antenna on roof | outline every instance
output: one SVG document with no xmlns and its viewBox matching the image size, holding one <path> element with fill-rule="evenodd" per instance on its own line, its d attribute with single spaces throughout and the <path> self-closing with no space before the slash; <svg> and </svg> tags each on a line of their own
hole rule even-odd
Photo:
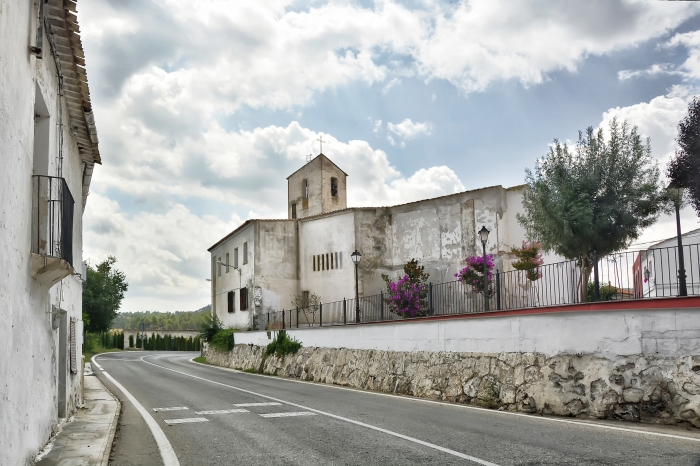
<svg viewBox="0 0 700 466">
<path fill-rule="evenodd" d="M 313 154 L 308 154 L 306 157 L 306 163 L 308 164 L 312 159 L 313 158 Z"/>
</svg>

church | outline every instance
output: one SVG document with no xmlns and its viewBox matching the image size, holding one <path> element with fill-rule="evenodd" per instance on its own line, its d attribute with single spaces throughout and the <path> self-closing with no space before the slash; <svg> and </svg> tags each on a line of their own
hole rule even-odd
<svg viewBox="0 0 700 466">
<path fill-rule="evenodd" d="M 363 254 L 358 265 L 360 297 L 374 295 L 385 289 L 382 273 L 397 278 L 407 262 L 414 258 L 424 266 L 434 284 L 456 280 L 453 275 L 463 268 L 465 257 L 482 254 L 482 245 L 476 232 L 483 226 L 490 230 L 485 252 L 497 256 L 497 266 L 501 271 L 510 270 L 510 248 L 521 244 L 526 234 L 515 218 L 522 210 L 523 186 L 508 188 L 492 186 L 394 206 L 376 207 L 347 207 L 347 174 L 327 157 L 321 153 L 287 178 L 288 186 L 287 219 L 249 219 L 209 248 L 211 256 L 211 289 L 213 310 L 226 326 L 251 329 L 255 315 L 292 308 L 294 296 L 318 295 L 324 304 L 355 297 L 355 272 L 351 254 L 356 250 Z"/>
</svg>

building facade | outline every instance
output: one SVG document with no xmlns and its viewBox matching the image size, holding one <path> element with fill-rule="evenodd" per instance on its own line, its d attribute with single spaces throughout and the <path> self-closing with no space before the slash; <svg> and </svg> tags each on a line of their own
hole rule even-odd
<svg viewBox="0 0 700 466">
<path fill-rule="evenodd" d="M 476 233 L 483 226 L 490 230 L 486 253 L 497 255 L 497 267 L 502 271 L 509 271 L 511 246 L 520 246 L 525 237 L 525 231 L 517 222 L 516 215 L 522 211 L 522 186 L 507 189 L 495 186 L 389 207 L 365 207 L 347 208 L 346 174 L 325 156 L 321 154 L 288 178 L 288 219 L 272 220 L 249 220 L 210 248 L 212 269 L 212 310 L 228 326 L 243 328 L 252 327 L 254 315 L 291 308 L 296 295 L 302 299 L 315 293 L 325 304 L 355 296 L 354 264 L 350 258 L 356 249 L 363 255 L 358 267 L 360 296 L 374 295 L 385 289 L 383 273 L 394 279 L 402 274 L 404 265 L 413 258 L 426 268 L 433 284 L 455 280 L 454 275 L 463 268 L 465 257 L 482 254 L 482 245 Z M 551 263 L 562 259 L 548 255 L 546 262 Z"/>
<path fill-rule="evenodd" d="M 60 423 L 71 415 L 81 403 L 82 370 L 82 217 L 94 165 L 100 161 L 74 1 L 60 0 L 2 2 L 0 17 L 0 236 L 0 351 L 0 410 L 3 422 L 0 426 L 0 465 L 28 465 Z"/>
</svg>

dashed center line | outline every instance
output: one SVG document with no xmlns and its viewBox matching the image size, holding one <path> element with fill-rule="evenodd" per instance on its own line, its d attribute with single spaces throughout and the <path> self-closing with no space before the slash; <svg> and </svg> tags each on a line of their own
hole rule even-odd
<svg viewBox="0 0 700 466">
<path fill-rule="evenodd" d="M 187 410 L 190 408 L 186 407 L 167 407 L 163 408 L 152 408 L 154 412 L 169 411 L 174 411 Z"/>
<path fill-rule="evenodd" d="M 199 411 L 194 414 L 201 415 L 225 414 L 236 413 L 244 413 L 249 412 L 248 410 L 244 409 L 227 409 L 223 410 L 219 410 Z"/>
<path fill-rule="evenodd" d="M 250 403 L 246 403 L 234 404 L 234 406 L 239 407 L 248 407 L 267 406 L 281 406 L 282 404 L 283 403 L 275 402 L 252 402 Z"/>
<path fill-rule="evenodd" d="M 209 420 L 205 418 L 200 417 L 198 418 L 189 418 L 175 419 L 165 420 L 164 422 L 167 424 L 176 424 L 189 423 L 204 422 L 208 422 Z"/>
<path fill-rule="evenodd" d="M 260 414 L 261 417 L 268 418 L 288 417 L 303 416 L 311 416 L 316 415 L 316 413 L 310 412 L 281 412 L 277 413 Z"/>
</svg>

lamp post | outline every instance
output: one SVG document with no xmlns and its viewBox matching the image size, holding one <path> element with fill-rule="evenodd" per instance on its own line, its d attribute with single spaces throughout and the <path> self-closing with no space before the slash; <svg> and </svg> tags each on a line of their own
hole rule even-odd
<svg viewBox="0 0 700 466">
<path fill-rule="evenodd" d="M 644 272 L 643 272 L 645 279 L 645 280 L 648 284 L 648 289 L 649 297 L 651 296 L 650 287 L 650 283 L 651 271 L 645 266 Z"/>
<path fill-rule="evenodd" d="M 488 282 L 488 273 L 486 255 L 486 245 L 490 231 L 483 225 L 482 228 L 478 233 L 482 243 L 483 251 L 483 272 L 484 288 L 483 292 L 484 298 L 484 311 L 489 312 Z"/>
<path fill-rule="evenodd" d="M 356 311 L 355 309 L 356 317 L 356 323 L 360 323 L 360 317 L 359 294 L 359 283 L 358 266 L 362 255 L 357 249 L 351 254 L 351 258 L 355 266 L 355 295 Z"/>
<path fill-rule="evenodd" d="M 667 191 L 674 204 L 676 218 L 678 253 L 678 284 L 679 296 L 687 296 L 686 275 L 684 265 L 684 257 L 681 232 L 680 217 L 680 207 L 683 195 L 683 188 L 678 187 L 673 182 L 668 186 Z"/>
</svg>

